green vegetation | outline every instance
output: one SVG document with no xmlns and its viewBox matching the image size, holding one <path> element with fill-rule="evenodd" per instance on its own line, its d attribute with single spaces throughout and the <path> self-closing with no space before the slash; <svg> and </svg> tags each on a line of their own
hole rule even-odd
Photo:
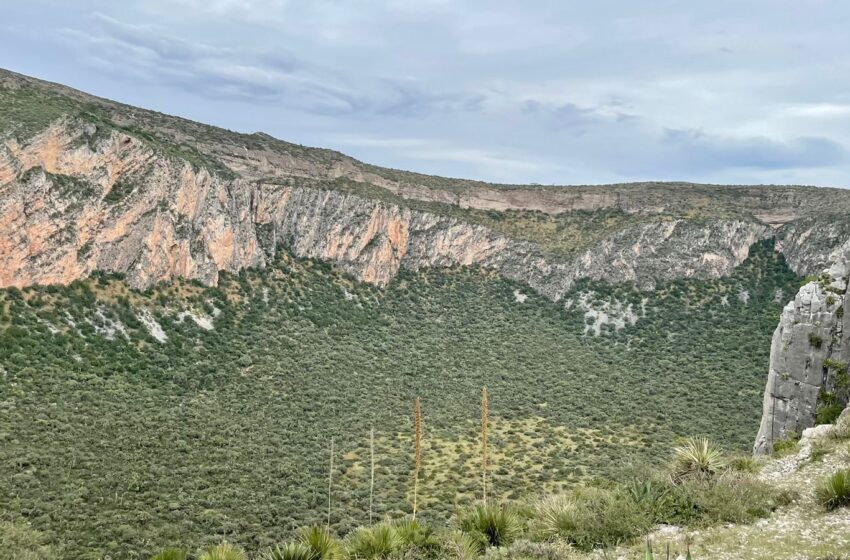
<svg viewBox="0 0 850 560">
<path fill-rule="evenodd" d="M 816 489 L 816 495 L 818 502 L 830 511 L 839 507 L 850 506 L 850 469 L 837 471 L 832 475 L 827 477 L 819 483 Z"/>
<path fill-rule="evenodd" d="M 544 300 L 522 286 L 476 269 L 403 273 L 385 290 L 354 282 L 323 264 L 282 257 L 272 269 L 224 277 L 216 289 L 181 281 L 142 293 L 129 290 L 120 279 L 100 276 L 68 286 L 5 290 L 0 297 L 0 496 L 0 519 L 27 524 L 74 558 L 137 557 L 172 544 L 195 550 L 227 540 L 252 551 L 269 549 L 308 524 L 326 523 L 329 442 L 336 438 L 331 531 L 342 536 L 369 521 L 369 431 L 375 427 L 374 516 L 398 519 L 410 513 L 414 446 L 411 402 L 420 395 L 424 428 L 419 497 L 421 522 L 440 525 L 481 497 L 481 386 L 489 390 L 488 500 L 498 503 L 546 493 L 565 493 L 594 477 L 611 478 L 625 464 L 667 464 L 669 443 L 699 433 L 741 452 L 749 448 L 760 418 L 765 363 L 781 303 L 774 300 L 777 289 L 792 293 L 798 280 L 766 243 L 753 248 L 751 258 L 731 276 L 720 280 L 672 282 L 649 294 L 630 287 L 581 282 L 567 300 L 592 291 L 593 301 L 617 299 L 646 308 L 646 316 L 626 328 L 603 327 L 601 337 L 585 336 L 585 311 Z M 169 338 L 161 344 L 150 335 L 137 310 L 147 308 Z M 214 330 L 206 330 L 178 312 L 188 310 L 214 317 Z M 745 288 L 751 293 L 747 305 L 734 296 Z M 521 304 L 513 293 L 518 290 L 530 296 Z"/>
</svg>

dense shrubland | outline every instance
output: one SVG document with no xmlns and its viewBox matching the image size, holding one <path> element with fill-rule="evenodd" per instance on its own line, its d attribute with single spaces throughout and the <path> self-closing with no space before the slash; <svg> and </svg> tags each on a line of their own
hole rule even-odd
<svg viewBox="0 0 850 560">
<path fill-rule="evenodd" d="M 479 498 L 479 407 L 481 386 L 490 389 L 490 484 L 493 505 L 548 494 L 586 493 L 593 512 L 604 512 L 610 500 L 624 500 L 625 486 L 609 487 L 603 482 L 619 478 L 623 466 L 667 463 L 670 444 L 697 433 L 722 442 L 729 450 L 746 450 L 757 427 L 771 334 L 782 306 L 799 282 L 768 244 L 760 244 L 733 276 L 715 281 L 678 281 L 647 294 L 629 287 L 580 282 L 568 299 L 592 291 L 594 302 L 615 299 L 646 308 L 646 317 L 620 330 L 604 325 L 601 337 L 585 336 L 585 312 L 544 300 L 522 286 L 478 270 L 404 272 L 385 291 L 354 282 L 323 264 L 281 256 L 274 268 L 224 278 L 217 289 L 179 282 L 144 292 L 130 291 L 119 278 L 100 276 L 68 286 L 3 291 L 0 301 L 0 521 L 33 529 L 45 547 L 61 545 L 66 555 L 77 558 L 142 557 L 171 542 L 194 551 L 228 541 L 253 552 L 281 544 L 301 528 L 327 520 L 328 441 L 336 441 L 331 531 L 346 536 L 369 521 L 369 430 L 375 428 L 376 469 L 374 503 L 375 519 L 401 519 L 410 512 L 413 397 L 422 399 L 424 432 L 417 521 L 440 529 Z M 704 480 L 688 480 L 709 511 L 726 481 L 703 490 Z M 169 338 L 163 344 L 152 338 L 138 314 L 148 308 Z M 179 313 L 187 310 L 213 318 L 214 330 L 206 330 Z"/>
</svg>

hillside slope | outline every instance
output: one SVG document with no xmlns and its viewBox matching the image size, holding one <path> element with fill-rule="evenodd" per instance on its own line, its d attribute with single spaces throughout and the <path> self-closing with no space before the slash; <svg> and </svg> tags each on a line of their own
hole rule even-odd
<svg viewBox="0 0 850 560">
<path fill-rule="evenodd" d="M 621 465 L 666 462 L 669 444 L 691 434 L 706 434 L 731 450 L 749 449 L 761 418 L 781 423 L 769 441 L 816 422 L 822 391 L 832 392 L 848 348 L 838 310 L 845 307 L 837 256 L 850 236 L 850 191 L 789 186 L 724 186 L 660 183 L 575 187 L 496 185 L 379 168 L 331 151 L 294 145 L 262 134 L 240 134 L 108 101 L 57 85 L 0 70 L 0 460 L 0 521 L 25 521 L 74 558 L 141 556 L 173 540 L 197 547 L 228 538 L 257 550 L 302 525 L 326 518 L 329 439 L 335 441 L 337 485 L 330 523 L 341 534 L 365 522 L 368 492 L 366 460 L 368 432 L 377 429 L 379 457 L 375 512 L 397 516 L 409 510 L 411 401 L 422 396 L 427 434 L 421 496 L 424 518 L 440 522 L 476 497 L 477 397 L 485 384 L 492 393 L 494 492 L 508 500 L 561 489 L 593 477 L 614 476 Z M 800 293 L 834 298 L 821 353 L 809 350 L 812 325 L 801 306 L 783 307 L 800 290 L 800 278 L 833 266 L 831 279 L 809 281 Z M 771 333 L 796 324 L 795 346 L 820 359 L 814 366 L 796 350 L 781 369 L 771 358 Z M 797 414 L 779 415 L 771 384 L 762 402 L 767 366 L 791 379 L 781 396 Z M 814 391 L 793 381 L 823 374 Z"/>
</svg>

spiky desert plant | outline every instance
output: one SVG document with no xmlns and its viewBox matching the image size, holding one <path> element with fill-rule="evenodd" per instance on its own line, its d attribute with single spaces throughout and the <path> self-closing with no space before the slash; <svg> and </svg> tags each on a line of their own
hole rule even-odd
<svg viewBox="0 0 850 560">
<path fill-rule="evenodd" d="M 313 551 L 305 545 L 299 542 L 291 542 L 286 544 L 282 547 L 278 546 L 261 554 L 259 560 L 318 560 Z"/>
<path fill-rule="evenodd" d="M 327 521 L 327 525 L 328 529 L 330 528 L 332 501 L 333 468 L 334 470 L 334 438 L 331 438 L 330 445 L 329 470 L 328 483 L 328 498 Z"/>
<path fill-rule="evenodd" d="M 369 504 L 369 524 L 371 525 L 373 521 L 373 500 L 374 494 L 375 472 L 375 457 L 374 434 L 374 427 L 370 431 L 370 481 Z"/>
<path fill-rule="evenodd" d="M 489 402 L 487 389 L 482 387 L 481 408 L 481 431 L 482 453 L 482 476 L 483 498 L 483 504 L 487 506 L 487 480 L 489 460 L 488 457 L 488 439 L 489 417 Z"/>
<path fill-rule="evenodd" d="M 422 430 L 421 406 L 419 396 L 415 399 L 414 422 L 414 443 L 415 447 L 414 468 L 413 512 L 412 516 L 415 521 L 417 511 L 418 485 L 419 475 L 421 464 Z"/>
<path fill-rule="evenodd" d="M 577 518 L 579 514 L 576 502 L 572 497 L 565 495 L 551 495 L 540 501 L 536 506 L 536 511 L 534 527 L 541 538 L 548 540 L 567 534 L 574 530 L 577 525 Z"/>
<path fill-rule="evenodd" d="M 409 519 L 403 519 L 394 524 L 395 530 L 399 540 L 400 546 L 405 547 L 432 548 L 439 544 L 434 535 L 433 530 L 428 524 L 424 524 L 417 520 Z"/>
<path fill-rule="evenodd" d="M 150 560 L 187 560 L 187 553 L 185 550 L 174 548 L 169 548 L 163 550 L 159 553 L 151 557 Z"/>
<path fill-rule="evenodd" d="M 483 551 L 483 549 L 479 541 L 472 536 L 459 530 L 455 530 L 443 534 L 441 540 L 441 547 L 442 558 L 449 560 L 477 560 Z"/>
<path fill-rule="evenodd" d="M 399 550 L 401 543 L 395 528 L 387 523 L 380 523 L 374 526 L 362 528 L 353 534 L 349 539 L 347 545 L 348 555 L 353 558 L 368 560 L 386 558 L 392 555 Z"/>
<path fill-rule="evenodd" d="M 712 442 L 706 438 L 689 438 L 683 446 L 674 448 L 673 473 L 672 473 L 674 481 L 680 481 L 687 478 L 696 477 L 710 478 L 724 470 L 726 466 L 726 462 L 720 449 Z"/>
<path fill-rule="evenodd" d="M 816 497 L 819 503 L 828 510 L 833 510 L 843 506 L 850 506 L 850 469 L 845 470 L 840 470 L 829 476 L 821 480 L 816 487 Z"/>
<path fill-rule="evenodd" d="M 522 533 L 522 524 L 516 513 L 507 506 L 486 506 L 478 505 L 461 514 L 458 521 L 461 530 L 472 535 L 481 537 L 488 546 L 497 547 L 508 546 Z"/>
<path fill-rule="evenodd" d="M 309 548 L 313 553 L 313 560 L 340 560 L 342 557 L 342 549 L 341 544 L 337 538 L 325 527 L 317 526 L 313 526 L 300 530 L 299 543 Z"/>
<path fill-rule="evenodd" d="M 239 548 L 226 542 L 210 548 L 201 553 L 197 560 L 245 560 L 245 553 Z"/>
</svg>

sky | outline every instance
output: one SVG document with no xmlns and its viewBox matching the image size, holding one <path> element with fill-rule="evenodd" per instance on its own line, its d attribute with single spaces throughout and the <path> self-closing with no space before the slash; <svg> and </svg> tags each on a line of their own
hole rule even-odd
<svg viewBox="0 0 850 560">
<path fill-rule="evenodd" d="M 426 173 L 510 183 L 589 184 L 647 180 L 672 180 L 740 184 L 809 184 L 850 188 L 850 3 L 845 0 L 662 0 L 526 1 L 407 0 L 6 0 L 0 25 L 0 67 L 64 84 L 107 98 L 243 132 L 263 131 L 287 141 L 335 149 L 370 163 Z"/>
</svg>

